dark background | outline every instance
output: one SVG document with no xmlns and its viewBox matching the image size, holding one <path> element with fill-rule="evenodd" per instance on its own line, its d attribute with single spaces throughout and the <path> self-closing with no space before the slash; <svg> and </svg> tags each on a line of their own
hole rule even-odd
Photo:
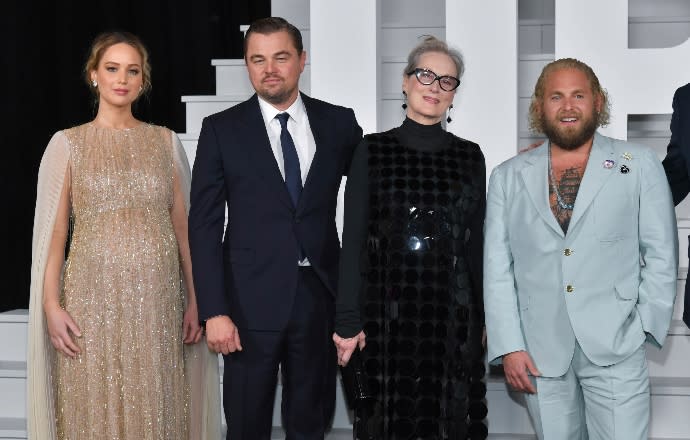
<svg viewBox="0 0 690 440">
<path fill-rule="evenodd" d="M 0 41 L 2 45 L 0 72 L 1 97 L 0 108 L 0 146 L 2 150 L 2 187 L 5 194 L 2 226 L 6 239 L 0 291 L 0 311 L 28 307 L 31 258 L 31 246 L 37 173 L 43 151 L 54 132 L 90 121 L 95 115 L 95 108 L 82 72 L 90 42 L 98 33 L 108 30 L 126 30 L 138 34 L 150 52 L 153 88 L 148 98 L 138 103 L 134 113 L 139 119 L 168 127 L 179 133 L 185 132 L 185 107 L 181 100 L 182 95 L 215 95 L 215 71 L 211 63 L 212 59 L 242 58 L 242 34 L 238 28 L 258 18 L 270 15 L 270 0 L 156 0 L 107 2 L 96 0 L 87 2 L 66 0 L 43 5 L 39 2 L 14 0 L 3 5 L 0 21 Z"/>
</svg>

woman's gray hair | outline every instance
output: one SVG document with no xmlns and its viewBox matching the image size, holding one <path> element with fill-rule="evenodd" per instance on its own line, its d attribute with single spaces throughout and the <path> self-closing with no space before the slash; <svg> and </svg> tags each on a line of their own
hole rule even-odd
<svg viewBox="0 0 690 440">
<path fill-rule="evenodd" d="M 458 79 L 462 78 L 465 68 L 464 62 L 461 53 L 457 50 L 448 46 L 447 43 L 433 36 L 425 36 L 422 42 L 415 46 L 409 54 L 407 60 L 407 64 L 403 72 L 404 76 L 408 74 L 418 67 L 418 63 L 421 56 L 426 53 L 433 52 L 442 53 L 448 55 L 453 61 L 456 66 Z"/>
</svg>

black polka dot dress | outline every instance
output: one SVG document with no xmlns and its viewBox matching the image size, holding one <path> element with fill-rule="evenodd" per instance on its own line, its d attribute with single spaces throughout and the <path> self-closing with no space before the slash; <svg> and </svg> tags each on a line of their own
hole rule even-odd
<svg viewBox="0 0 690 440">
<path fill-rule="evenodd" d="M 352 337 L 363 329 L 367 337 L 363 357 L 370 387 L 377 399 L 359 412 L 357 438 L 364 439 L 482 439 L 487 437 L 483 351 L 481 341 L 483 318 L 481 293 L 482 234 L 485 206 L 485 162 L 479 146 L 445 131 L 440 124 L 428 126 L 406 119 L 401 126 L 388 132 L 366 135 L 355 153 L 346 185 L 344 228 L 336 318 L 336 332 L 343 337 Z"/>
</svg>

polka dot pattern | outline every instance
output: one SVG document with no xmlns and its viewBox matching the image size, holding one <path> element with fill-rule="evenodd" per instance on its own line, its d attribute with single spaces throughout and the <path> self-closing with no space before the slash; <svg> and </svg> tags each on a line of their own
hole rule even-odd
<svg viewBox="0 0 690 440">
<path fill-rule="evenodd" d="M 364 352 L 365 366 L 376 401 L 366 409 L 366 423 L 360 426 L 359 438 L 395 439 L 483 439 L 487 436 L 484 370 L 481 343 L 482 322 L 478 296 L 473 293 L 467 244 L 470 233 L 469 226 L 474 216 L 480 215 L 484 194 L 483 157 L 477 145 L 454 137 L 448 148 L 433 152 L 419 151 L 403 146 L 393 131 L 368 136 L 370 200 L 367 273 L 362 298 L 362 316 L 368 345 Z"/>
</svg>

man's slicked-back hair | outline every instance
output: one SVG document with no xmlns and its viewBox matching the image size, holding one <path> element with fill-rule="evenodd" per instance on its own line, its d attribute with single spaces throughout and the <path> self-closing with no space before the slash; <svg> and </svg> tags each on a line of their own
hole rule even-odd
<svg viewBox="0 0 690 440">
<path fill-rule="evenodd" d="M 287 32 L 291 38 L 299 56 L 303 51 L 303 45 L 301 32 L 293 25 L 286 20 L 280 17 L 266 17 L 254 21 L 249 27 L 245 34 L 244 41 L 244 55 L 246 59 L 247 43 L 250 35 L 256 33 L 266 35 L 283 31 Z"/>
</svg>

